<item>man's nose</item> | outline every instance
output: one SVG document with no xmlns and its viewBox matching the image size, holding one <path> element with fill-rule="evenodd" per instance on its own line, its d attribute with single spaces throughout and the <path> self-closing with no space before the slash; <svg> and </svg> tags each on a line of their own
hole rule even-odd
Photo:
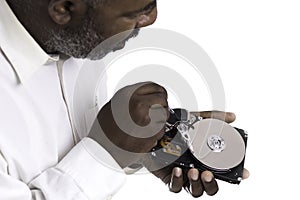
<svg viewBox="0 0 300 200">
<path fill-rule="evenodd" d="M 155 8 L 148 14 L 142 14 L 137 17 L 137 23 L 136 28 L 141 28 L 147 26 L 148 26 L 154 23 L 157 17 L 157 9 Z"/>
</svg>

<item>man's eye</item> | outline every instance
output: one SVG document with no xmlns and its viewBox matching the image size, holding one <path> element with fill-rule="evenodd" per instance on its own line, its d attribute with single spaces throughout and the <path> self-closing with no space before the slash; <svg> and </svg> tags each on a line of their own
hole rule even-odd
<svg viewBox="0 0 300 200">
<path fill-rule="evenodd" d="M 153 2 L 149 4 L 144 8 L 142 12 L 146 14 L 150 13 L 156 6 L 157 2 L 156 4 L 156 1 L 153 1 Z"/>
<path fill-rule="evenodd" d="M 142 14 L 148 14 L 155 8 L 157 4 L 156 1 L 154 1 L 152 2 L 146 6 L 144 8 L 137 11 L 126 13 L 122 16 L 129 18 L 135 18 Z"/>
</svg>

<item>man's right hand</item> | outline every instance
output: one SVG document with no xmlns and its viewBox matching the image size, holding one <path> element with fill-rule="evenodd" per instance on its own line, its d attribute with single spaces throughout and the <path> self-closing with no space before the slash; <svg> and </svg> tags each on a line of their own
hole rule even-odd
<svg viewBox="0 0 300 200">
<path fill-rule="evenodd" d="M 156 145 L 158 140 L 164 136 L 165 124 L 169 116 L 166 90 L 160 85 L 150 82 L 145 82 L 125 87 L 118 91 L 113 97 L 100 111 L 97 116 L 98 122 L 101 128 L 100 131 L 91 131 L 89 137 L 93 139 L 97 142 L 109 152 L 119 164 L 120 166 L 124 168 L 132 164 L 139 163 L 142 153 L 147 153 Z"/>
</svg>

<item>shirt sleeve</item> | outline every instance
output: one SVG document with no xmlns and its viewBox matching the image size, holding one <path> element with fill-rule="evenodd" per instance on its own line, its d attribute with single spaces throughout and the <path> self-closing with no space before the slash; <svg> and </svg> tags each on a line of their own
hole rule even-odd
<svg viewBox="0 0 300 200">
<path fill-rule="evenodd" d="M 57 165 L 51 168 L 47 169 L 34 179 L 28 184 L 26 184 L 13 177 L 9 176 L 5 159 L 0 153 L 0 189 L 1 199 L 6 200 L 72 200 L 93 200 L 110 199 L 120 188 L 125 183 L 126 175 L 109 153 L 93 140 L 89 138 L 83 138 Z"/>
</svg>

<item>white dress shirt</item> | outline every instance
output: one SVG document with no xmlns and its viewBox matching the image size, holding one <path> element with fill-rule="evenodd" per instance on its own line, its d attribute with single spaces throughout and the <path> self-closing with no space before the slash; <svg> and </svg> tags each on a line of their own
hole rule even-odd
<svg viewBox="0 0 300 200">
<path fill-rule="evenodd" d="M 39 46 L 20 23 L 4 0 L 0 0 L 0 46 L 1 50 L 0 57 L 0 200 L 65 200 L 108 199 L 115 194 L 124 182 L 126 176 L 108 152 L 94 141 L 86 137 L 90 121 L 85 118 L 86 113 L 75 113 L 73 98 L 76 83 L 75 78 L 78 74 L 82 65 L 83 61 L 78 59 L 69 59 L 63 63 L 58 61 L 57 57 L 47 55 Z M 80 100 L 84 105 L 85 101 L 92 110 L 98 105 L 93 105 L 93 100 L 83 95 Z M 73 122 L 79 119 L 85 119 L 80 126 Z"/>
</svg>

